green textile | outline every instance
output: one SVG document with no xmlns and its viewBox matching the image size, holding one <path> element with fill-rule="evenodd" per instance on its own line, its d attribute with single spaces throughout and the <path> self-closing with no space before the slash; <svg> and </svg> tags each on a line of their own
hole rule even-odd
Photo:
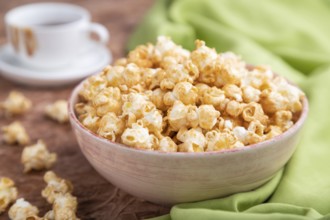
<svg viewBox="0 0 330 220">
<path fill-rule="evenodd" d="M 276 72 L 299 84 L 307 94 L 310 104 L 310 110 L 303 137 L 293 157 L 284 169 L 280 172 L 270 181 L 256 190 L 249 192 L 239 193 L 228 197 L 194 203 L 180 204 L 173 207 L 169 215 L 153 218 L 159 220 L 187 220 L 242 219 L 330 219 L 330 118 L 328 114 L 330 107 L 330 73 L 330 2 L 325 0 L 196 0 L 158 0 L 131 38 L 128 45 L 128 49 L 133 49 L 136 45 L 148 42 L 154 42 L 158 35 L 170 35 L 174 41 L 189 49 L 194 48 L 194 39 L 203 39 L 208 46 L 216 48 L 218 52 L 231 51 L 241 55 L 244 60 L 251 64 L 267 64 Z"/>
</svg>

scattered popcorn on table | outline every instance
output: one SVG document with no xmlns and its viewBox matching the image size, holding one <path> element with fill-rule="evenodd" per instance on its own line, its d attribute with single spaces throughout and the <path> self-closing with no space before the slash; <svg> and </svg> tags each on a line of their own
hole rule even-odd
<svg viewBox="0 0 330 220">
<path fill-rule="evenodd" d="M 57 121 L 60 123 L 64 123 L 69 121 L 68 111 L 67 106 L 67 101 L 65 100 L 59 100 L 54 103 L 50 105 L 46 106 L 45 110 L 45 114 L 52 119 Z"/>
<path fill-rule="evenodd" d="M 77 215 L 76 217 L 77 205 L 78 205 L 77 198 L 68 193 L 66 194 L 61 194 L 56 196 L 53 205 L 53 212 L 54 218 L 55 220 L 59 219 L 64 220 L 78 220 Z"/>
<path fill-rule="evenodd" d="M 70 193 L 73 191 L 73 187 L 71 182 L 67 180 L 63 179 L 59 177 L 52 171 L 47 171 L 44 175 L 44 180 L 47 184 L 46 188 L 42 191 L 42 196 L 47 199 L 48 202 L 52 204 L 54 202 L 55 198 L 56 195 L 60 193 L 61 194 Z"/>
<path fill-rule="evenodd" d="M 52 210 L 46 213 L 43 219 L 48 220 L 78 220 L 77 215 L 76 217 L 77 205 L 78 205 L 76 197 L 72 196 L 71 193 L 73 191 L 73 187 L 70 181 L 63 179 L 59 177 L 52 171 L 47 171 L 44 176 L 44 180 L 47 184 L 46 188 L 42 192 L 42 196 L 47 199 L 47 200 L 52 206 Z"/>
<path fill-rule="evenodd" d="M 30 141 L 30 139 L 25 129 L 22 125 L 21 123 L 16 121 L 6 126 L 2 127 L 3 135 L 3 140 L 8 144 L 14 144 L 25 145 L 29 143 Z"/>
<path fill-rule="evenodd" d="M 37 140 L 39 141 L 35 144 L 30 146 L 26 146 L 22 152 L 21 161 L 24 166 L 24 173 L 28 172 L 32 170 L 39 170 L 48 169 L 56 162 L 57 158 L 57 157 L 56 153 L 50 153 L 47 148 L 46 144 L 41 140 Z"/>
<path fill-rule="evenodd" d="M 5 211 L 9 204 L 15 201 L 17 197 L 17 190 L 14 183 L 11 179 L 6 177 L 2 177 L 1 179 L 0 177 L 0 214 Z"/>
<path fill-rule="evenodd" d="M 26 98 L 23 94 L 17 91 L 11 91 L 9 95 L 6 100 L 0 103 L 0 109 L 3 109 L 5 113 L 6 116 L 10 116 L 23 114 L 28 111 L 31 107 L 32 104 L 30 100 Z"/>
<path fill-rule="evenodd" d="M 21 198 L 17 200 L 16 201 L 11 207 L 8 212 L 9 218 L 12 220 L 36 220 L 40 218 L 37 216 L 39 212 L 38 208 L 32 205 L 28 202 L 26 201 L 22 198 Z"/>
<path fill-rule="evenodd" d="M 269 67 L 263 66 L 249 66 L 238 56 L 231 52 L 217 53 L 215 49 L 207 47 L 203 41 L 196 40 L 196 49 L 190 52 L 177 45 L 169 38 L 160 35 L 155 45 L 151 44 L 141 45 L 129 53 L 127 57 L 117 61 L 114 66 L 108 66 L 100 74 L 92 76 L 88 79 L 80 93 L 80 99 L 75 108 L 79 119 L 84 126 L 100 136 L 126 145 L 130 147 L 147 150 L 155 150 L 165 152 L 194 152 L 217 151 L 225 149 L 237 148 L 267 140 L 288 130 L 295 122 L 302 110 L 302 102 L 304 95 L 299 89 L 289 83 L 283 78 L 273 73 Z"/>
</svg>

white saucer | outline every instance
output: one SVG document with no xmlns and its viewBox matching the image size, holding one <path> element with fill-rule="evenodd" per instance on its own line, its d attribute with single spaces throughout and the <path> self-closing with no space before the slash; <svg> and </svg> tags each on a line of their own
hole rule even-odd
<svg viewBox="0 0 330 220">
<path fill-rule="evenodd" d="M 4 45 L 0 47 L 0 75 L 13 81 L 22 84 L 33 86 L 60 86 L 71 83 L 76 82 L 92 74 L 96 73 L 100 71 L 107 65 L 112 61 L 112 56 L 109 50 L 103 45 L 95 43 L 91 49 L 79 55 L 67 66 L 55 69 L 48 70 L 44 70 L 28 67 L 20 63 L 14 56 L 14 54 L 9 44 Z"/>
</svg>

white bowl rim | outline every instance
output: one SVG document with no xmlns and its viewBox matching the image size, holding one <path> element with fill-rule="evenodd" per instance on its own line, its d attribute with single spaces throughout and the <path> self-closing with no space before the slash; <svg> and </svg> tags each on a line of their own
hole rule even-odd
<svg viewBox="0 0 330 220">
<path fill-rule="evenodd" d="M 293 126 L 283 133 L 272 138 L 255 144 L 249 145 L 239 148 L 225 149 L 218 151 L 194 152 L 164 152 L 153 150 L 138 149 L 116 142 L 110 140 L 102 137 L 94 133 L 82 125 L 76 116 L 73 102 L 77 95 L 78 97 L 78 92 L 82 87 L 84 83 L 89 79 L 87 77 L 77 85 L 73 90 L 70 95 L 68 105 L 68 109 L 70 121 L 78 126 L 85 134 L 93 137 L 97 139 L 105 144 L 110 144 L 114 147 L 118 148 L 119 150 L 143 154 L 148 155 L 160 156 L 181 157 L 191 156 L 194 157 L 200 157 L 209 155 L 215 155 L 232 154 L 240 152 L 250 151 L 255 150 L 266 147 L 280 139 L 285 139 L 292 135 L 302 128 L 308 115 L 309 107 L 307 96 L 305 95 L 303 99 L 303 108 L 298 119 Z M 300 90 L 298 86 L 288 81 L 288 82 L 296 87 Z"/>
</svg>

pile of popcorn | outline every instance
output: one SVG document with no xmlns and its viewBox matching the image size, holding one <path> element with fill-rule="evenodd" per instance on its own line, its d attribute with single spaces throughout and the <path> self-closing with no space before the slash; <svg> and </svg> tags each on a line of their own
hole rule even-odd
<svg viewBox="0 0 330 220">
<path fill-rule="evenodd" d="M 216 50 L 207 47 L 203 41 L 197 40 L 195 50 L 190 52 L 177 45 L 168 38 L 161 36 L 155 45 L 149 44 L 139 46 L 128 54 L 127 58 L 119 59 L 114 66 L 108 66 L 99 74 L 90 77 L 79 94 L 81 101 L 74 106 L 79 119 L 84 126 L 104 138 L 121 143 L 134 148 L 167 152 L 195 152 L 216 151 L 247 146 L 269 139 L 284 132 L 292 126 L 299 116 L 302 109 L 303 92 L 264 66 L 258 66 L 250 67 L 236 55 L 230 52 L 217 54 Z"/>
<path fill-rule="evenodd" d="M 76 215 L 77 207 L 77 198 L 72 195 L 73 187 L 70 181 L 58 177 L 53 171 L 49 171 L 44 174 L 44 179 L 47 184 L 47 186 L 42 190 L 41 195 L 46 199 L 48 203 L 52 204 L 52 209 L 46 213 L 42 218 L 38 216 L 39 212 L 38 208 L 27 201 L 23 197 L 16 200 L 17 196 L 17 190 L 12 180 L 8 178 L 0 178 L 0 215 L 11 202 L 16 201 L 10 208 L 8 212 L 9 218 L 13 220 L 61 220 L 79 220 Z"/>
<path fill-rule="evenodd" d="M 52 205 L 52 209 L 46 213 L 43 217 L 39 217 L 39 209 L 27 201 L 23 198 L 17 199 L 18 195 L 18 191 L 13 180 L 7 177 L 0 177 L 0 215 L 10 206 L 8 213 L 9 219 L 14 220 L 80 220 L 76 215 L 78 202 L 76 197 L 72 196 L 73 187 L 70 181 L 60 178 L 52 171 L 47 171 L 44 176 L 44 180 L 48 185 L 42 190 L 41 195 Z M 46 143 L 42 140 L 38 140 L 36 144 L 29 145 L 31 139 L 23 125 L 19 121 L 15 121 L 8 125 L 2 128 L 2 138 L 5 143 L 9 145 L 14 145 L 16 144 L 25 146 L 21 155 L 21 161 L 24 166 L 24 174 L 33 170 L 38 171 L 51 169 L 57 159 L 57 154 L 49 152 Z M 11 91 L 7 99 L 0 103 L 0 112 L 6 117 L 10 118 L 18 115 L 22 115 L 29 111 L 32 106 L 32 102 L 20 92 Z M 51 104 L 47 105 L 44 110 L 46 116 L 60 123 L 66 123 L 69 119 L 67 109 L 67 101 L 63 100 L 59 100 Z"/>
</svg>

